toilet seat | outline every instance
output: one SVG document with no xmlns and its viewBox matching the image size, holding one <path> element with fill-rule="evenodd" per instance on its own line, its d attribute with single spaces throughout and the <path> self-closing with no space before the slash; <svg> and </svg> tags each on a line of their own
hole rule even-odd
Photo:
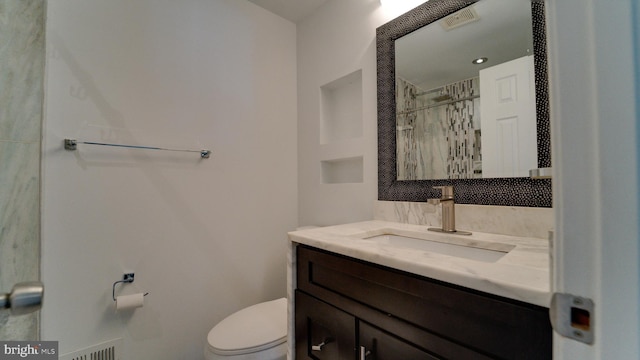
<svg viewBox="0 0 640 360">
<path fill-rule="evenodd" d="M 209 333 L 207 339 L 209 351 L 218 355 L 229 356 L 247 354 L 262 351 L 284 343 L 287 335 L 287 302 L 286 298 L 279 299 L 254 305 L 241 310 L 229 316 L 216 325 Z"/>
</svg>

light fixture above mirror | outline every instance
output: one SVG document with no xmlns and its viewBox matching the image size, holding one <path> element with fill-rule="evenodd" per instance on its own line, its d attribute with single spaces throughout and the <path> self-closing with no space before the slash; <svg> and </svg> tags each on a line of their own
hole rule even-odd
<svg viewBox="0 0 640 360">
<path fill-rule="evenodd" d="M 389 12 L 389 15 L 393 16 L 397 16 L 422 4 L 430 0 L 380 0 L 381 5 L 385 11 Z"/>
</svg>

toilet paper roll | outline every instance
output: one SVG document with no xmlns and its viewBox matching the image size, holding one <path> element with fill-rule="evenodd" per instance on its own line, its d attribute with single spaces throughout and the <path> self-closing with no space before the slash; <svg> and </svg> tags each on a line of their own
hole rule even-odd
<svg viewBox="0 0 640 360">
<path fill-rule="evenodd" d="M 125 310 L 138 308 L 144 305 L 144 293 L 136 293 L 136 294 L 117 296 L 116 301 L 115 307 L 116 311 L 120 311 Z"/>
</svg>

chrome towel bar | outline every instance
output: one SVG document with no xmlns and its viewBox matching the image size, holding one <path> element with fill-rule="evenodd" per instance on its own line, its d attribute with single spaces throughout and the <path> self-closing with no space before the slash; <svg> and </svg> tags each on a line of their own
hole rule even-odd
<svg viewBox="0 0 640 360">
<path fill-rule="evenodd" d="M 96 142 L 80 141 L 73 139 L 64 139 L 64 149 L 73 151 L 77 149 L 77 144 L 95 145 L 102 146 L 120 147 L 137 149 L 158 150 L 170 151 L 181 152 L 195 152 L 200 153 L 201 158 L 206 159 L 210 158 L 211 151 L 206 149 L 200 150 L 178 149 L 167 148 L 146 146 L 105 143 Z"/>
</svg>

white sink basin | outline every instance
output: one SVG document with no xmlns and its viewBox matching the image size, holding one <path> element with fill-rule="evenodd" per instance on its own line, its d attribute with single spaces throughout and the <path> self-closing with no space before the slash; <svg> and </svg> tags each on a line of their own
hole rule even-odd
<svg viewBox="0 0 640 360">
<path fill-rule="evenodd" d="M 406 248 L 436 253 L 451 256 L 486 262 L 495 262 L 501 258 L 515 247 L 512 245 L 468 240 L 468 244 L 455 244 L 448 242 L 443 242 L 392 234 L 385 234 L 365 238 L 384 245 L 399 248 Z"/>
</svg>

